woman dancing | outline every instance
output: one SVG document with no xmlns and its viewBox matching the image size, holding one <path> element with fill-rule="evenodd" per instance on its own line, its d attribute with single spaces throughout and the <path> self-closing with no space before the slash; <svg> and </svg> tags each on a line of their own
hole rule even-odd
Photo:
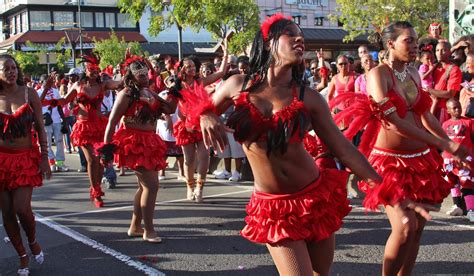
<svg viewBox="0 0 474 276">
<path fill-rule="evenodd" d="M 436 148 L 449 152 L 461 160 L 466 157 L 466 149 L 451 141 L 443 131 L 437 119 L 429 112 L 431 101 L 429 94 L 421 90 L 419 73 L 408 64 L 416 59 L 418 36 L 409 22 L 396 22 L 385 28 L 381 34 L 382 45 L 388 53 L 388 62 L 370 70 L 367 79 L 367 89 L 371 98 L 356 93 L 346 110 L 335 116 L 336 121 L 353 118 L 346 133 L 348 137 L 353 135 L 367 124 L 359 149 L 369 155 L 369 161 L 379 174 L 383 177 L 384 181 L 374 187 L 369 187 L 367 182 L 359 182 L 359 188 L 367 194 L 363 203 L 367 209 L 377 209 L 378 205 L 384 205 L 392 230 L 386 244 L 383 263 L 383 275 L 411 275 L 419 249 L 420 240 L 426 221 L 430 217 L 427 211 L 436 210 L 435 205 L 441 203 L 449 193 L 451 186 L 442 177 L 442 160 L 437 153 Z M 348 99 L 351 95 L 338 97 L 331 105 L 336 105 Z"/>
<path fill-rule="evenodd" d="M 225 75 L 227 68 L 227 52 L 226 45 L 223 45 L 224 55 L 219 71 L 204 77 L 200 78 L 196 72 L 195 62 L 189 58 L 184 58 L 181 63 L 180 78 L 183 89 L 182 93 L 184 100 L 179 101 L 179 119 L 173 127 L 174 135 L 176 138 L 176 145 L 182 146 L 184 157 L 184 174 L 186 178 L 187 188 L 187 199 L 191 200 L 195 199 L 197 203 L 203 201 L 203 189 L 209 165 L 209 150 L 205 148 L 201 132 L 198 121 L 192 122 L 188 117 L 189 110 L 193 108 L 185 99 L 191 97 L 196 93 L 196 90 L 214 83 Z M 198 177 L 196 182 L 194 178 L 194 173 L 197 169 Z"/>
<path fill-rule="evenodd" d="M 95 56 L 82 56 L 82 61 L 85 65 L 85 78 L 73 84 L 64 98 L 57 100 L 55 104 L 58 104 L 63 106 L 75 99 L 77 104 L 74 110 L 77 120 L 72 129 L 71 138 L 74 146 L 81 146 L 87 161 L 87 171 L 90 183 L 90 197 L 94 202 L 95 206 L 99 208 L 105 206 L 102 197 L 104 193 L 101 188 L 101 182 L 104 169 L 95 153 L 94 147 L 98 146 L 103 140 L 104 135 L 107 124 L 107 118 L 101 114 L 101 106 L 105 91 L 118 89 L 122 82 L 118 81 L 109 80 L 102 82 L 100 76 L 99 59 Z"/>
<path fill-rule="evenodd" d="M 222 150 L 226 142 L 226 130 L 233 129 L 235 139 L 242 144 L 255 178 L 255 190 L 247 206 L 246 226 L 240 233 L 250 241 L 266 244 L 280 275 L 329 275 L 335 248 L 335 232 L 342 226 L 342 220 L 349 212 L 346 187 L 347 172 L 329 169 L 319 170 L 310 154 L 305 150 L 302 141 L 307 131 L 313 129 L 331 151 L 337 157 L 362 178 L 370 182 L 379 182 L 380 178 L 354 146 L 346 140 L 332 120 L 327 104 L 321 95 L 310 89 L 302 81 L 304 70 L 303 58 L 304 40 L 302 30 L 290 19 L 278 14 L 266 20 L 257 34 L 252 48 L 248 75 L 235 75 L 226 80 L 213 95 L 212 100 L 202 103 L 195 115 L 202 114 L 200 120 L 205 144 Z M 226 127 L 217 115 L 228 109 L 233 104 L 236 110 L 230 115 Z"/>
<path fill-rule="evenodd" d="M 23 244 L 20 229 L 20 224 L 25 232 L 32 255 L 37 263 L 42 264 L 44 260 L 44 256 L 40 246 L 36 239 L 35 219 L 31 208 L 32 192 L 34 187 L 42 186 L 42 177 L 51 178 L 51 173 L 48 161 L 48 153 L 47 140 L 42 117 L 42 105 L 37 93 L 31 88 L 26 87 L 23 82 L 23 75 L 14 58 L 9 55 L 1 54 L 0 59 L 0 172 L 0 200 L 4 228 L 12 244 L 20 258 L 20 267 L 17 275 L 29 275 L 29 258 Z M 51 86 L 54 80 L 52 75 L 48 80 L 46 86 Z M 33 124 L 38 137 L 32 137 L 33 133 L 32 128 Z M 40 150 L 38 148 L 37 140 L 39 140 Z"/>
<path fill-rule="evenodd" d="M 128 233 L 129 237 L 141 237 L 146 241 L 153 243 L 158 243 L 162 241 L 155 231 L 153 223 L 155 204 L 159 187 L 158 172 L 166 167 L 165 157 L 166 151 L 166 145 L 155 132 L 157 120 L 162 113 L 169 114 L 174 113 L 177 103 L 176 97 L 168 95 L 167 102 L 149 89 L 148 68 L 146 61 L 139 56 L 132 56 L 125 61 L 124 66 L 126 70 L 124 77 L 125 88 L 119 93 L 110 115 L 104 138 L 104 145 L 97 150 L 102 153 L 101 162 L 105 164 L 113 160 L 113 152 L 116 151 L 116 161 L 119 167 L 127 167 L 135 171 L 138 182 L 138 188 L 135 194 L 133 214 Z M 123 125 L 114 135 L 115 127 L 123 116 Z M 142 219 L 144 223 L 144 229 L 142 225 Z"/>
</svg>

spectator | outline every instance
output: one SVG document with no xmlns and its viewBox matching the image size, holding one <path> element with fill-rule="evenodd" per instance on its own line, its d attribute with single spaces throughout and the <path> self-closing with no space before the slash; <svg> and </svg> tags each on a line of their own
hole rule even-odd
<svg viewBox="0 0 474 276">
<path fill-rule="evenodd" d="M 441 124 L 449 118 L 446 108 L 446 100 L 450 98 L 455 97 L 460 90 L 462 75 L 459 67 L 453 64 L 449 60 L 451 53 L 451 47 L 449 42 L 445 41 L 440 41 L 436 47 L 436 56 L 438 60 L 438 63 L 433 73 L 434 84 L 434 88 L 426 90 L 433 96 L 435 106 L 433 114 L 439 120 Z"/>
<path fill-rule="evenodd" d="M 369 54 L 369 50 L 367 46 L 365 45 L 360 45 L 358 48 L 358 53 L 359 59 L 362 59 L 363 56 L 367 54 Z"/>
<path fill-rule="evenodd" d="M 364 70 L 364 73 L 362 74 L 356 79 L 355 84 L 355 92 L 357 93 L 361 93 L 365 95 L 368 95 L 366 87 L 367 83 L 367 76 L 369 72 L 373 67 L 374 69 L 374 62 L 371 55 L 369 54 L 363 54 L 361 58 L 361 63 Z"/>
<path fill-rule="evenodd" d="M 48 156 L 50 167 L 52 172 L 66 172 L 69 170 L 64 164 L 65 159 L 63 137 L 63 133 L 61 132 L 62 124 L 62 119 L 57 105 L 51 103 L 47 105 L 43 105 L 43 115 L 45 119 L 45 128 L 47 137 L 48 151 Z M 59 92 L 57 88 L 53 87 L 49 88 L 48 91 L 44 91 L 44 85 L 48 78 L 47 74 L 40 77 L 40 82 L 43 86 L 38 92 L 39 96 L 46 92 L 45 100 L 47 101 L 56 100 L 60 98 Z M 56 153 L 54 153 L 52 148 L 53 138 L 56 146 Z"/>
<path fill-rule="evenodd" d="M 471 98 L 473 101 L 472 105 L 474 105 L 474 80 L 473 75 L 474 77 L 474 51 L 472 51 L 467 54 L 465 65 L 467 71 L 470 75 L 471 79 L 463 84 L 463 88 L 460 93 L 460 101 L 462 109 L 462 115 L 468 117 L 473 118 L 474 112 L 467 112 L 468 111 L 472 111 L 468 109 L 472 109 L 474 111 L 474 106 L 470 107 L 470 106 Z"/>
<path fill-rule="evenodd" d="M 249 58 L 246 56 L 240 56 L 238 59 L 238 69 L 240 74 L 247 74 L 247 73 L 249 69 Z"/>
</svg>

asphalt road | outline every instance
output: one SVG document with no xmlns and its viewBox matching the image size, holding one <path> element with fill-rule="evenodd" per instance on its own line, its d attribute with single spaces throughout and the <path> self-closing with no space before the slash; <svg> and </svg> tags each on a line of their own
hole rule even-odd
<svg viewBox="0 0 474 276">
<path fill-rule="evenodd" d="M 239 230 L 244 226 L 245 207 L 252 190 L 252 182 L 231 183 L 227 181 L 217 181 L 210 176 L 204 192 L 205 202 L 201 204 L 187 201 L 185 185 L 176 179 L 176 171 L 168 171 L 168 179 L 161 182 L 155 217 L 158 232 L 163 239 L 163 244 L 149 244 L 138 238 L 129 238 L 126 234 L 130 222 L 132 198 L 137 184 L 132 172 L 128 172 L 127 176 L 119 177 L 117 189 L 106 191 L 105 208 L 96 209 L 88 198 L 88 183 L 86 174 L 77 172 L 79 157 L 75 154 L 67 156 L 67 163 L 73 170 L 66 173 L 55 173 L 53 179 L 34 191 L 33 205 L 37 221 L 37 238 L 43 247 L 46 257 L 45 263 L 41 266 L 34 264 L 30 265 L 31 275 L 144 275 L 278 275 L 265 246 L 251 243 L 239 236 Z M 389 224 L 383 213 L 366 213 L 360 206 L 362 200 L 356 199 L 352 201 L 354 208 L 346 218 L 343 228 L 336 233 L 337 245 L 332 275 L 380 275 L 384 244 L 389 233 Z M 463 218 L 450 218 L 441 212 L 433 214 L 435 218 L 426 225 L 414 275 L 439 274 L 474 275 L 474 225 Z M 0 240 L 0 275 L 16 275 L 18 259 L 11 245 Z M 447 198 L 441 210 L 446 211 L 450 204 Z M 7 236 L 1 226 L 0 238 Z"/>
</svg>

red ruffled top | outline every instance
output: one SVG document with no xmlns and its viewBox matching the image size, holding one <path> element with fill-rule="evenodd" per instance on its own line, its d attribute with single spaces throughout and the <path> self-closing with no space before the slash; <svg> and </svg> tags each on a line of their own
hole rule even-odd
<svg viewBox="0 0 474 276">
<path fill-rule="evenodd" d="M 137 118 L 142 123 L 155 122 L 158 118 L 160 114 L 158 110 L 160 106 L 160 102 L 155 99 L 151 104 L 149 101 L 140 99 L 141 100 L 133 100 L 130 106 L 127 110 L 124 115 L 126 117 L 130 117 Z"/>
<path fill-rule="evenodd" d="M 267 145 L 282 145 L 288 143 L 301 142 L 307 130 L 309 119 L 309 114 L 302 100 L 298 100 L 296 86 L 292 89 L 293 99 L 289 105 L 274 113 L 269 117 L 264 116 L 260 110 L 249 100 L 249 92 L 242 92 L 234 102 L 235 107 L 234 112 L 228 117 L 227 125 L 231 128 L 235 130 L 234 135 L 237 142 L 244 143 L 242 142 L 267 141 Z"/>
<path fill-rule="evenodd" d="M 5 140 L 9 139 L 10 140 L 18 138 L 25 137 L 30 133 L 32 127 L 33 119 L 34 115 L 31 106 L 27 103 L 25 103 L 16 110 L 13 114 L 9 114 L 0 112 L 0 135 L 1 139 Z"/>
<path fill-rule="evenodd" d="M 100 106 L 102 103 L 104 96 L 104 94 L 102 90 L 96 95 L 96 96 L 92 98 L 87 94 L 83 92 L 78 93 L 76 97 L 76 100 L 79 105 L 77 105 L 73 110 L 73 112 L 76 116 L 78 113 L 80 108 L 81 108 L 87 112 L 88 120 L 94 121 L 92 120 L 98 119 L 98 115 L 97 113 L 100 108 Z M 83 91 L 82 84 L 81 86 L 81 91 Z"/>
</svg>

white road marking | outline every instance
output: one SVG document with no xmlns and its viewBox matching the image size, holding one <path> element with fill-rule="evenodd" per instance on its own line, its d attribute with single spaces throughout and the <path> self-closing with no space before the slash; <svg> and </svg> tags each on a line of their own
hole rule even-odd
<svg viewBox="0 0 474 276">
<path fill-rule="evenodd" d="M 133 260 L 132 257 L 126 255 L 102 244 L 76 231 L 58 223 L 48 218 L 42 216 L 35 212 L 35 216 L 39 218 L 38 221 L 46 226 L 90 247 L 115 258 L 125 264 L 137 270 L 142 272 L 146 275 L 161 276 L 166 274 L 152 267 L 146 265 L 138 261 Z"/>
</svg>

